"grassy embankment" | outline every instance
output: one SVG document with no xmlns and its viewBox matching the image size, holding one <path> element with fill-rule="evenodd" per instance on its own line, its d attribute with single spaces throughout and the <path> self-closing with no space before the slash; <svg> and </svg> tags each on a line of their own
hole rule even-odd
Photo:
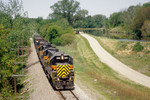
<svg viewBox="0 0 150 100">
<path fill-rule="evenodd" d="M 102 46 L 103 47 L 116 58 L 120 60 L 122 62 L 135 70 L 136 70 L 148 76 L 150 76 L 150 42 L 141 42 L 125 41 L 119 41 L 114 39 L 110 39 L 102 37 L 98 37 L 94 36 Z"/>
<path fill-rule="evenodd" d="M 61 50 L 70 55 L 74 58 L 74 66 L 76 75 L 76 79 L 74 80 L 79 80 L 92 91 L 94 92 L 92 93 L 96 93 L 98 94 L 96 98 L 99 99 L 103 100 L 104 99 L 100 96 L 98 96 L 99 94 L 103 95 L 106 99 L 111 100 L 150 100 L 150 89 L 137 85 L 136 85 L 119 75 L 113 71 L 107 66 L 101 62 L 100 62 L 98 58 L 92 50 L 87 40 L 80 35 L 78 35 L 77 34 L 76 39 L 71 45 L 63 47 L 57 47 Z"/>
</svg>

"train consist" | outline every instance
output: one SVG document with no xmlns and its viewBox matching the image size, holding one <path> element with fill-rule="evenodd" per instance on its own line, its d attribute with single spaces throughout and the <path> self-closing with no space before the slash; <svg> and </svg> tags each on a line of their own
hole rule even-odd
<svg viewBox="0 0 150 100">
<path fill-rule="evenodd" d="M 55 47 L 51 45 L 48 41 L 44 40 L 42 37 L 38 36 L 34 36 L 34 42 L 37 53 L 40 60 L 43 66 L 43 70 L 44 68 L 45 73 L 50 80 L 51 80 L 52 84 L 55 89 L 74 89 L 74 76 L 73 61 L 72 57 L 71 57 L 67 54 L 64 53 L 60 51 Z"/>
</svg>

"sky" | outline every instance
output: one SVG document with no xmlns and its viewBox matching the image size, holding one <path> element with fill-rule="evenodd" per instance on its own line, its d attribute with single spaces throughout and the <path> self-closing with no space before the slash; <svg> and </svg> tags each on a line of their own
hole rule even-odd
<svg viewBox="0 0 150 100">
<path fill-rule="evenodd" d="M 103 14 L 104 15 L 108 17 L 113 13 L 116 12 L 127 9 L 129 6 L 134 5 L 141 4 L 145 3 L 150 2 L 150 0 L 74 0 L 77 1 L 81 4 L 80 5 L 81 9 L 85 9 L 89 11 L 89 15 Z M 43 17 L 45 20 L 49 14 L 53 12 L 50 8 L 50 6 L 55 5 L 53 4 L 57 2 L 61 0 L 22 0 L 23 2 L 24 10 L 28 12 L 28 17 L 31 18 Z M 4 2 L 8 2 L 10 0 L 1 0 Z"/>
</svg>

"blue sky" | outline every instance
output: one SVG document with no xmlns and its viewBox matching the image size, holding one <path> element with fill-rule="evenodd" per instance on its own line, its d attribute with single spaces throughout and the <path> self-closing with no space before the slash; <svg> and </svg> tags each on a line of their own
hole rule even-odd
<svg viewBox="0 0 150 100">
<path fill-rule="evenodd" d="M 89 11 L 89 15 L 102 14 L 108 17 L 114 12 L 117 12 L 125 9 L 132 5 L 142 4 L 145 3 L 150 2 L 150 0 L 75 0 L 79 2 L 80 2 L 80 7 L 83 9 L 85 9 Z M 61 0 L 22 0 L 23 2 L 24 10 L 27 11 L 28 11 L 28 17 L 33 18 L 41 17 L 46 18 L 47 18 L 48 14 L 53 12 L 52 11 L 50 8 L 50 6 L 51 6 L 55 3 Z M 8 2 L 10 0 L 1 0 L 4 2 Z"/>
</svg>

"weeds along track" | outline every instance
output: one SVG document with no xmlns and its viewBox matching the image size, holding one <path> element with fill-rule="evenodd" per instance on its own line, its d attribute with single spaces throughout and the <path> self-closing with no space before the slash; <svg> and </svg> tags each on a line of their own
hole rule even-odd
<svg viewBox="0 0 150 100">
<path fill-rule="evenodd" d="M 75 95 L 73 91 L 69 90 L 65 90 L 61 91 L 58 91 L 58 93 L 61 99 L 64 100 L 79 100 L 79 98 Z"/>
</svg>

